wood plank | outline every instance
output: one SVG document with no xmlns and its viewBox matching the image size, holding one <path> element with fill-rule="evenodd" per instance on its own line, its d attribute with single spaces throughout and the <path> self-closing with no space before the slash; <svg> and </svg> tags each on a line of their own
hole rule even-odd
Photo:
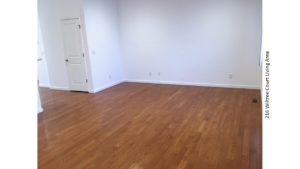
<svg viewBox="0 0 300 169">
<path fill-rule="evenodd" d="M 259 90 L 233 89 L 187 86 L 129 83 L 123 83 L 95 94 L 77 92 L 59 91 L 41 88 L 40 91 L 44 112 L 39 114 L 38 121 L 38 165 L 40 169 L 149 169 L 262 169 L 262 129 L 261 100 Z M 252 102 L 253 98 L 259 99 L 257 103 Z"/>
</svg>

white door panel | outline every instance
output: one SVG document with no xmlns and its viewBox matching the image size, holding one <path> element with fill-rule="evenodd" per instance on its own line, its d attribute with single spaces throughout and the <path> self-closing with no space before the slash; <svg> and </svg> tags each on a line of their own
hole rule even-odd
<svg viewBox="0 0 300 169">
<path fill-rule="evenodd" d="M 71 80 L 74 84 L 78 84 L 83 85 L 84 82 L 81 77 L 85 75 L 82 75 L 83 70 L 81 70 L 81 65 L 79 64 L 73 64 L 69 66 L 70 71 L 71 75 L 71 79 L 73 80 Z"/>
<path fill-rule="evenodd" d="M 82 38 L 79 19 L 70 19 L 62 21 L 63 37 L 64 44 L 65 56 L 66 65 L 68 70 L 69 84 L 70 90 L 81 91 L 88 91 L 86 65 L 83 49 Z"/>
</svg>

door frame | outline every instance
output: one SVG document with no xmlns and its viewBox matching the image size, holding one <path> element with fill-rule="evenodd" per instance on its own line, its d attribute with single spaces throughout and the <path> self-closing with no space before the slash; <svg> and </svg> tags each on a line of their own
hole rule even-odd
<svg viewBox="0 0 300 169">
<path fill-rule="evenodd" d="M 37 41 L 38 45 L 38 57 L 37 59 L 38 63 L 38 81 L 39 81 L 38 85 L 39 87 L 43 87 L 50 88 L 50 79 L 49 77 L 48 66 L 47 62 L 45 49 L 44 44 L 44 40 L 40 24 L 39 19 L 38 21 L 38 37 Z M 41 62 L 43 62 L 44 66 L 46 66 L 42 68 L 46 71 L 44 72 L 47 80 L 47 83 L 40 83 L 39 75 L 40 71 Z M 39 57 L 40 56 L 42 56 L 42 58 Z M 43 60 L 40 60 L 41 59 Z"/>
<path fill-rule="evenodd" d="M 89 52 L 87 42 L 86 28 L 85 23 L 83 17 L 72 17 L 68 18 L 64 18 L 60 20 L 60 22 L 68 20 L 72 20 L 77 19 L 79 24 L 81 25 L 80 33 L 81 35 L 82 48 L 84 55 L 83 60 L 84 58 L 85 70 L 86 76 L 88 80 L 87 84 L 88 88 L 88 92 L 90 93 L 94 93 L 93 90 L 93 82 L 91 69 L 91 65 Z M 70 80 L 68 75 L 68 87 L 70 91 Z M 63 62 L 65 63 L 66 55 L 64 54 Z M 67 65 L 65 64 L 66 71 L 68 71 Z M 66 72 L 67 74 L 69 73 L 67 72 Z M 63 38 L 63 35 L 62 36 Z"/>
</svg>

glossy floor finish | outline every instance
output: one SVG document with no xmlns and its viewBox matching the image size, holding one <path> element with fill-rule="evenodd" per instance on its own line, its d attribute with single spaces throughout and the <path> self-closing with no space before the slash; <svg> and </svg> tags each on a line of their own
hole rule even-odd
<svg viewBox="0 0 300 169">
<path fill-rule="evenodd" d="M 123 83 L 95 94 L 76 92 L 59 91 L 41 88 L 40 92 L 43 104 L 44 112 L 38 115 L 38 163 L 39 169 L 262 169 L 262 124 L 260 91 L 256 90 L 234 89 L 164 85 L 127 83 Z M 252 98 L 258 98 L 257 104 L 252 102 Z"/>
</svg>

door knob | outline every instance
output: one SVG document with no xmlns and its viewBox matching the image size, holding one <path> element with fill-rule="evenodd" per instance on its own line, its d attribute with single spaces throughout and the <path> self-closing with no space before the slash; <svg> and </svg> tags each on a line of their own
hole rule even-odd
<svg viewBox="0 0 300 169">
<path fill-rule="evenodd" d="M 67 59 L 65 59 L 65 62 L 69 62 L 69 60 Z"/>
</svg>

